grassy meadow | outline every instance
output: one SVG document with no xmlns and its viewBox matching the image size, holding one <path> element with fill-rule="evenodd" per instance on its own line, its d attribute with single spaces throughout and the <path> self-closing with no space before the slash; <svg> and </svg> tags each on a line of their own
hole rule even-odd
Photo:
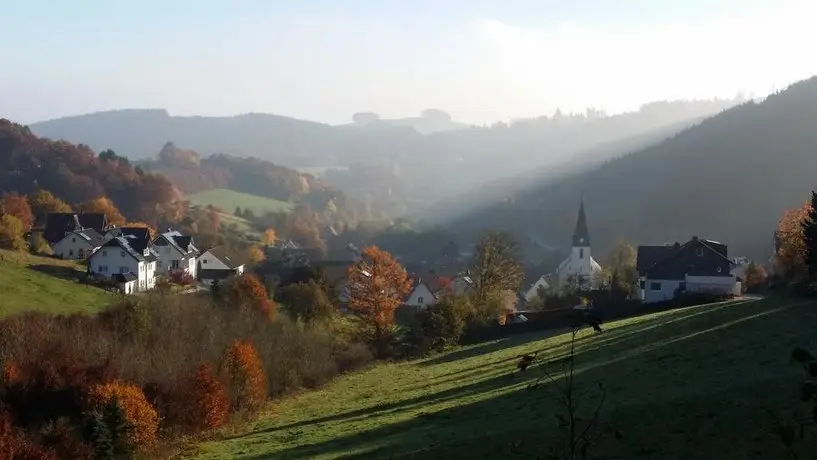
<svg viewBox="0 0 817 460">
<path fill-rule="evenodd" d="M 289 212 L 292 208 L 292 204 L 287 202 L 225 189 L 212 189 L 187 196 L 187 198 L 192 204 L 203 206 L 212 205 L 220 208 L 226 213 L 232 214 L 237 206 L 243 209 L 249 209 L 255 214 L 260 216 L 270 212 Z"/>
<path fill-rule="evenodd" d="M 788 363 L 792 347 L 803 346 L 817 353 L 817 338 L 811 325 L 817 324 L 817 303 L 794 299 L 746 300 L 680 309 L 606 324 L 603 334 L 582 330 L 576 339 L 576 390 L 584 394 L 602 381 L 607 393 L 600 415 L 602 434 L 590 458 L 623 459 L 757 459 L 792 458 L 772 431 L 777 417 L 793 417 L 805 409 L 797 398 L 803 370 Z M 556 384 L 544 384 L 535 391 L 525 388 L 541 372 L 535 367 L 517 377 L 510 377 L 521 354 L 537 351 L 541 362 L 565 356 L 571 334 L 526 334 L 463 348 L 422 360 L 378 365 L 365 371 L 345 376 L 318 390 L 306 392 L 274 403 L 266 416 L 253 423 L 245 433 L 220 436 L 199 446 L 189 457 L 197 459 L 467 459 L 544 459 L 550 448 L 565 439 L 555 417 L 561 410 L 550 393 Z M 592 391 L 579 398 L 581 418 L 589 417 L 597 400 Z M 815 450 L 815 443 L 808 440 L 800 448 Z"/>
<path fill-rule="evenodd" d="M 78 283 L 73 279 L 82 273 L 82 268 L 74 262 L 35 256 L 29 254 L 0 250 L 0 317 L 27 311 L 40 311 L 57 314 L 80 313 L 94 313 L 106 307 L 115 296 L 102 289 Z"/>
</svg>

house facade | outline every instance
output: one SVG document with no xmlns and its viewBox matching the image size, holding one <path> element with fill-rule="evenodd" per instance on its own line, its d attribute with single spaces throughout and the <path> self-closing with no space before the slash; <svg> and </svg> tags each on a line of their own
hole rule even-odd
<svg viewBox="0 0 817 460">
<path fill-rule="evenodd" d="M 589 233 L 583 200 L 582 200 L 572 240 L 572 246 L 570 255 L 557 267 L 557 279 L 559 287 L 567 286 L 572 284 L 581 289 L 594 289 L 599 286 L 602 268 L 592 256 Z"/>
<path fill-rule="evenodd" d="M 211 285 L 215 282 L 234 276 L 243 274 L 244 270 L 244 265 L 232 259 L 222 247 L 215 247 L 200 254 L 196 259 L 198 279 L 205 284 Z"/>
<path fill-rule="evenodd" d="M 530 286 L 524 294 L 524 298 L 526 302 L 533 302 L 539 300 L 540 298 L 539 294 L 540 290 L 547 290 L 551 287 L 547 280 L 547 275 L 542 275 L 539 279 Z"/>
<path fill-rule="evenodd" d="M 651 246 L 642 246 L 638 247 L 637 268 L 639 276 L 639 296 L 643 302 L 648 303 L 667 301 L 685 293 L 691 293 L 721 295 L 740 295 L 740 284 L 731 270 L 734 263 L 728 258 L 726 245 L 710 240 L 704 240 L 694 236 L 690 241 L 682 245 L 677 242 L 673 245 Z"/>
<path fill-rule="evenodd" d="M 420 308 L 426 308 L 429 306 L 436 304 L 437 299 L 429 286 L 425 283 L 419 280 L 414 286 L 404 302 L 405 305 Z"/>
<path fill-rule="evenodd" d="M 179 271 L 189 274 L 195 279 L 197 276 L 197 259 L 198 251 L 194 244 L 192 236 L 186 236 L 177 231 L 168 230 L 168 231 L 159 235 L 151 242 L 151 247 L 157 255 L 157 273 L 164 274 L 170 274 Z"/>
<path fill-rule="evenodd" d="M 84 260 L 89 256 L 97 249 L 101 247 L 105 240 L 103 236 L 93 229 L 83 229 L 81 230 L 75 230 L 68 233 L 61 239 L 51 246 L 54 255 L 62 259 L 75 260 Z"/>
<path fill-rule="evenodd" d="M 128 282 L 133 282 L 133 288 L 138 292 L 155 288 L 155 274 L 157 257 L 146 244 L 140 248 L 139 242 L 120 236 L 112 238 L 95 251 L 87 260 L 88 272 L 96 277 L 108 278 L 115 282 L 123 282 L 126 278 Z M 116 275 L 131 275 L 124 278 Z"/>
</svg>

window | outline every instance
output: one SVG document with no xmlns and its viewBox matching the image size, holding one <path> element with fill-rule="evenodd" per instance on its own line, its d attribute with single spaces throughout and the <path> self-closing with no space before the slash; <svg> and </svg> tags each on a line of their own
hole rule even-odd
<svg viewBox="0 0 817 460">
<path fill-rule="evenodd" d="M 171 250 L 170 247 L 166 247 L 165 250 L 166 254 L 170 254 Z"/>
<path fill-rule="evenodd" d="M 660 291 L 662 289 L 661 282 L 651 282 L 650 285 L 650 290 L 656 291 Z"/>
<path fill-rule="evenodd" d="M 696 251 L 696 255 L 699 257 L 702 257 L 704 253 L 704 251 L 702 247 L 698 247 Z"/>
<path fill-rule="evenodd" d="M 76 243 L 76 237 L 72 237 L 72 238 L 71 242 L 74 243 Z"/>
<path fill-rule="evenodd" d="M 128 273 L 128 271 L 129 271 L 127 267 L 119 267 L 119 273 L 122 274 Z"/>
<path fill-rule="evenodd" d="M 107 251 L 105 250 L 102 251 L 102 256 L 107 256 Z"/>
<path fill-rule="evenodd" d="M 180 261 L 178 260 L 172 260 L 171 263 L 171 268 L 174 269 L 178 269 L 180 265 Z"/>
<path fill-rule="evenodd" d="M 646 286 L 645 287 L 646 283 L 644 280 L 641 280 L 639 283 L 639 285 L 640 289 L 644 290 Z"/>
<path fill-rule="evenodd" d="M 716 271 L 718 272 L 716 273 L 721 273 L 722 271 L 722 267 L 718 266 L 720 267 L 717 267 Z"/>
<path fill-rule="evenodd" d="M 125 257 L 125 252 L 123 251 L 121 251 L 120 254 L 121 257 Z"/>
<path fill-rule="evenodd" d="M 418 297 L 418 304 L 423 304 L 424 302 L 424 297 L 420 296 L 422 297 Z"/>
<path fill-rule="evenodd" d="M 583 259 L 583 248 L 580 248 L 579 257 L 581 259 Z"/>
<path fill-rule="evenodd" d="M 207 262 L 207 259 L 203 259 L 202 262 L 202 264 L 207 264 L 208 260 Z"/>
<path fill-rule="evenodd" d="M 74 254 L 72 249 L 69 249 L 68 255 L 70 256 L 68 257 L 73 257 Z"/>
<path fill-rule="evenodd" d="M 106 273 L 108 271 L 108 267 L 105 265 L 101 265 L 98 267 L 98 271 L 102 273 Z"/>
<path fill-rule="evenodd" d="M 679 288 L 677 288 L 681 291 L 685 291 L 686 289 L 686 283 L 685 281 L 681 281 L 679 284 Z"/>
</svg>

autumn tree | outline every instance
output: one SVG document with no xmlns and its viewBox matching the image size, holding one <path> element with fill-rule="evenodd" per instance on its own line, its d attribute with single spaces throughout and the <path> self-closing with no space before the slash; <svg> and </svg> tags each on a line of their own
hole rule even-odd
<svg viewBox="0 0 817 460">
<path fill-rule="evenodd" d="M 212 232 L 218 232 L 221 222 L 221 215 L 218 208 L 212 206 L 208 206 L 207 211 L 207 218 L 211 228 Z"/>
<path fill-rule="evenodd" d="M 766 281 L 767 274 L 763 266 L 752 261 L 747 266 L 744 273 L 744 286 L 746 290 L 750 292 L 756 289 Z"/>
<path fill-rule="evenodd" d="M 265 245 L 271 245 L 275 243 L 277 239 L 277 235 L 274 228 L 267 228 L 264 232 L 261 237 L 261 242 Z"/>
<path fill-rule="evenodd" d="M 109 198 L 102 196 L 78 205 L 80 210 L 85 213 L 100 213 L 105 214 L 109 223 L 114 226 L 121 227 L 127 222 L 124 216 Z"/>
<path fill-rule="evenodd" d="M 21 220 L 12 215 L 3 215 L 0 219 L 0 248 L 10 249 L 16 251 L 22 251 L 27 249 L 27 244 L 24 237 L 25 229 Z"/>
<path fill-rule="evenodd" d="M 394 323 L 394 311 L 401 305 L 411 289 L 411 284 L 406 271 L 391 254 L 375 246 L 367 246 L 362 251 L 362 258 L 350 267 L 348 273 L 349 285 L 349 307 L 360 315 L 368 327 L 373 342 L 381 354 L 386 351 Z"/>
<path fill-rule="evenodd" d="M 803 222 L 809 217 L 812 207 L 807 203 L 800 207 L 786 211 L 779 222 L 775 235 L 776 241 L 776 253 L 775 258 L 776 272 L 788 280 L 796 282 L 806 280 L 808 275 L 807 258 L 807 248 L 805 243 Z"/>
<path fill-rule="evenodd" d="M 239 308 L 246 307 L 251 307 L 266 317 L 272 319 L 277 311 L 274 303 L 269 297 L 268 293 L 264 285 L 256 275 L 249 273 L 245 273 L 233 280 L 228 291 L 229 295 L 227 301 L 232 305 Z"/>
<path fill-rule="evenodd" d="M 638 279 L 638 275 L 636 269 L 637 250 L 624 239 L 620 239 L 612 250 L 608 257 L 606 269 L 610 277 L 609 284 L 611 290 L 621 292 L 628 296 L 633 295 Z"/>
<path fill-rule="evenodd" d="M 224 364 L 234 409 L 238 410 L 255 412 L 262 408 L 267 399 L 267 379 L 260 358 L 256 349 L 249 341 L 236 341 L 230 347 L 224 360 Z"/>
<path fill-rule="evenodd" d="M 330 294 L 320 282 L 314 279 L 303 282 L 292 283 L 283 288 L 281 294 L 281 298 L 287 312 L 293 317 L 308 323 L 329 318 L 333 315 L 335 309 Z"/>
<path fill-rule="evenodd" d="M 34 222 L 34 216 L 26 196 L 15 193 L 6 193 L 0 201 L 0 216 L 5 215 L 10 215 L 19 219 L 25 229 L 30 229 Z"/>
<path fill-rule="evenodd" d="M 264 261 L 265 255 L 263 249 L 256 245 L 252 245 L 247 250 L 247 256 L 251 264 L 255 265 L 259 263 Z"/>
<path fill-rule="evenodd" d="M 805 217 L 802 222 L 803 235 L 805 251 L 805 262 L 808 269 L 809 279 L 813 282 L 817 281 L 817 193 L 812 192 L 811 202 L 809 208 L 808 213 Z"/>
<path fill-rule="evenodd" d="M 474 283 L 473 296 L 474 305 L 478 308 L 488 303 L 489 299 L 500 292 L 508 290 L 517 292 L 524 276 L 519 255 L 519 245 L 509 234 L 500 232 L 489 232 L 481 238 L 477 245 L 475 254 L 471 264 L 471 272 Z"/>
<path fill-rule="evenodd" d="M 55 213 L 68 213 L 72 212 L 71 207 L 64 201 L 56 197 L 50 192 L 46 190 L 39 189 L 30 200 L 30 205 L 35 218 L 35 222 L 40 223 L 45 223 L 48 214 Z"/>
</svg>

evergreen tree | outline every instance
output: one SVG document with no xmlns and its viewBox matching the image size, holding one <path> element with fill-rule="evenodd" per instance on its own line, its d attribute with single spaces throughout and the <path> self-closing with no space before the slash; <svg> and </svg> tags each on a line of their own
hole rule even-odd
<svg viewBox="0 0 817 460">
<path fill-rule="evenodd" d="M 113 444 L 110 431 L 101 413 L 97 411 L 89 413 L 89 419 L 86 425 L 84 434 L 87 442 L 94 448 L 94 460 L 108 460 L 115 459 Z"/>
<path fill-rule="evenodd" d="M 131 434 L 133 428 L 127 420 L 124 412 L 115 398 L 104 406 L 102 414 L 110 435 L 113 450 L 114 458 L 124 460 L 133 458 L 134 449 L 130 442 Z"/>
<path fill-rule="evenodd" d="M 802 223 L 803 233 L 803 238 L 806 251 L 806 264 L 808 268 L 810 281 L 817 281 L 817 193 L 813 191 L 811 199 L 811 206 L 806 217 Z"/>
</svg>

